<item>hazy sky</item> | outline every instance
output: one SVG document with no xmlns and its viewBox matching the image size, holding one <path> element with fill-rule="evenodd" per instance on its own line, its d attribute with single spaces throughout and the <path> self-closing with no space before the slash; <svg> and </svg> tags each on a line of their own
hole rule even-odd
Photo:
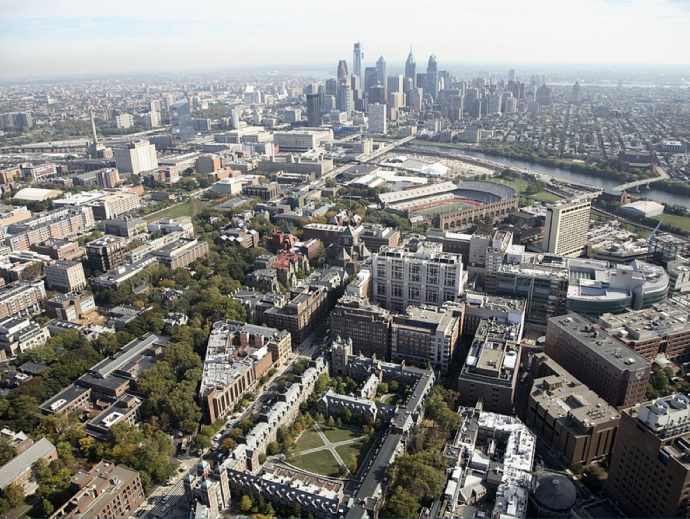
<svg viewBox="0 0 690 519">
<path fill-rule="evenodd" d="M 351 68 L 353 43 L 359 38 L 363 45 L 366 64 L 372 64 L 381 54 L 390 62 L 404 62 L 411 43 L 418 63 L 425 65 L 429 55 L 435 52 L 442 70 L 445 63 L 465 62 L 686 63 L 690 63 L 690 0 L 476 0 L 429 2 L 418 0 L 199 0 L 182 2 L 173 0 L 117 0 L 110 2 L 88 0 L 0 0 L 0 77 L 30 77 L 61 74 L 106 73 L 195 69 L 248 68 L 258 66 L 333 63 L 334 72 L 338 59 L 347 59 Z"/>
</svg>

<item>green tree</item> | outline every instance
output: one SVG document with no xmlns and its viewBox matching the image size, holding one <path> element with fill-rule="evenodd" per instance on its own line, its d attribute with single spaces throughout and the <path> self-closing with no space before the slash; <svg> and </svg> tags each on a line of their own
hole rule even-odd
<svg viewBox="0 0 690 519">
<path fill-rule="evenodd" d="M 353 418 L 353 414 L 351 410 L 347 407 L 344 407 L 343 410 L 342 414 L 342 418 L 345 423 L 351 423 Z"/>
<path fill-rule="evenodd" d="M 329 416 L 326 423 L 328 427 L 332 428 L 335 427 L 335 421 L 333 417 L 334 416 Z"/>
<path fill-rule="evenodd" d="M 581 481 L 584 486 L 593 493 L 597 493 L 602 491 L 604 487 L 603 474 L 601 470 L 597 467 L 591 466 L 587 466 L 584 470 L 582 474 Z"/>
<path fill-rule="evenodd" d="M 419 514 L 420 504 L 417 498 L 412 494 L 405 490 L 402 486 L 398 486 L 389 500 L 386 506 L 388 516 L 396 518 L 411 518 L 418 517 Z"/>
<path fill-rule="evenodd" d="M 269 456 L 273 456 L 277 454 L 280 450 L 280 446 L 277 441 L 273 441 L 269 443 L 267 447 L 267 451 L 266 451 Z"/>
<path fill-rule="evenodd" d="M 358 468 L 358 464 L 357 457 L 354 453 L 351 453 L 349 457 L 348 464 L 348 468 L 349 470 L 353 475 L 356 474 Z"/>
<path fill-rule="evenodd" d="M 24 491 L 22 487 L 14 483 L 10 483 L 3 491 L 4 498 L 6 499 L 10 509 L 16 508 L 22 504 L 24 499 Z"/>
<path fill-rule="evenodd" d="M 236 441 L 230 437 L 226 437 L 221 444 L 221 448 L 223 452 L 227 455 L 228 454 L 234 449 L 236 445 Z"/>
<path fill-rule="evenodd" d="M 42 516 L 45 517 L 50 517 L 53 513 L 55 509 L 51 502 L 47 499 L 43 499 L 41 503 L 42 512 Z"/>
<path fill-rule="evenodd" d="M 241 498 L 239 506 L 239 510 L 243 513 L 249 513 L 252 509 L 254 505 L 252 499 L 249 495 L 245 494 Z"/>
<path fill-rule="evenodd" d="M 574 475 L 579 476 L 583 473 L 584 469 L 583 465 L 581 463 L 573 462 L 569 467 L 569 469 Z"/>
</svg>

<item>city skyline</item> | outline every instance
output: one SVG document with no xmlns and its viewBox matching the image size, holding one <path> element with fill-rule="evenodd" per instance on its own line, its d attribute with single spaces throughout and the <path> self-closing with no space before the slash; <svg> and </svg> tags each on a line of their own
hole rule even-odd
<svg viewBox="0 0 690 519">
<path fill-rule="evenodd" d="M 490 4 L 465 6 L 454 16 L 430 13 L 420 28 L 419 3 L 402 2 L 392 16 L 387 6 L 356 1 L 348 10 L 309 9 L 310 1 L 298 7 L 268 0 L 256 5 L 257 14 L 240 17 L 225 5 L 215 1 L 202 2 L 191 8 L 155 1 L 140 3 L 124 0 L 114 16 L 103 6 L 78 0 L 53 3 L 41 1 L 23 5 L 1 0 L 0 44 L 5 51 L 0 54 L 0 78 L 13 78 L 84 74 L 152 72 L 272 66 L 333 63 L 333 69 L 342 58 L 353 71 L 352 45 L 360 40 L 364 54 L 363 66 L 373 64 L 382 54 L 389 63 L 403 63 L 411 45 L 416 58 L 425 62 L 431 53 L 439 57 L 439 69 L 458 62 L 593 63 L 683 64 L 689 62 L 684 50 L 690 47 L 690 4 L 684 1 L 662 0 L 578 0 L 567 5 L 536 0 L 517 5 L 499 0 Z M 437 18 L 437 27 L 432 31 L 423 30 Z"/>
</svg>

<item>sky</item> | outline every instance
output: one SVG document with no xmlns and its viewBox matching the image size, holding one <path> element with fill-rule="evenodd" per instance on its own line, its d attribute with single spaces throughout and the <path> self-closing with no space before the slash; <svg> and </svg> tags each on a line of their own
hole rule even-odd
<svg viewBox="0 0 690 519">
<path fill-rule="evenodd" d="M 346 59 L 351 66 L 353 42 L 360 40 L 365 54 L 365 65 L 372 65 L 381 54 L 389 63 L 403 63 L 411 44 L 418 63 L 425 67 L 429 54 L 435 53 L 441 70 L 446 63 L 567 63 L 690 64 L 690 0 L 478 0 L 424 2 L 419 0 L 241 0 L 117 0 L 112 2 L 77 0 L 0 0 L 0 78 L 169 71 L 280 68 L 290 65 L 333 64 L 334 73 L 338 59 Z"/>
</svg>

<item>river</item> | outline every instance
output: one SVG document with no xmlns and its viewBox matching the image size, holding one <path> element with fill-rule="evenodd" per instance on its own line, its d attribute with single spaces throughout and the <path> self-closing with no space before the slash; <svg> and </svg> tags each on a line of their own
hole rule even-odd
<svg viewBox="0 0 690 519">
<path fill-rule="evenodd" d="M 431 151 L 461 154 L 503 164 L 516 168 L 526 169 L 554 177 L 578 182 L 604 188 L 612 188 L 621 183 L 613 179 L 606 179 L 574 172 L 561 168 L 548 166 L 499 156 L 489 155 L 478 151 L 443 147 L 414 145 L 417 147 Z M 669 204 L 675 204 L 690 207 L 690 197 L 682 196 L 652 188 L 648 190 L 641 190 L 639 195 L 645 198 Z"/>
</svg>

